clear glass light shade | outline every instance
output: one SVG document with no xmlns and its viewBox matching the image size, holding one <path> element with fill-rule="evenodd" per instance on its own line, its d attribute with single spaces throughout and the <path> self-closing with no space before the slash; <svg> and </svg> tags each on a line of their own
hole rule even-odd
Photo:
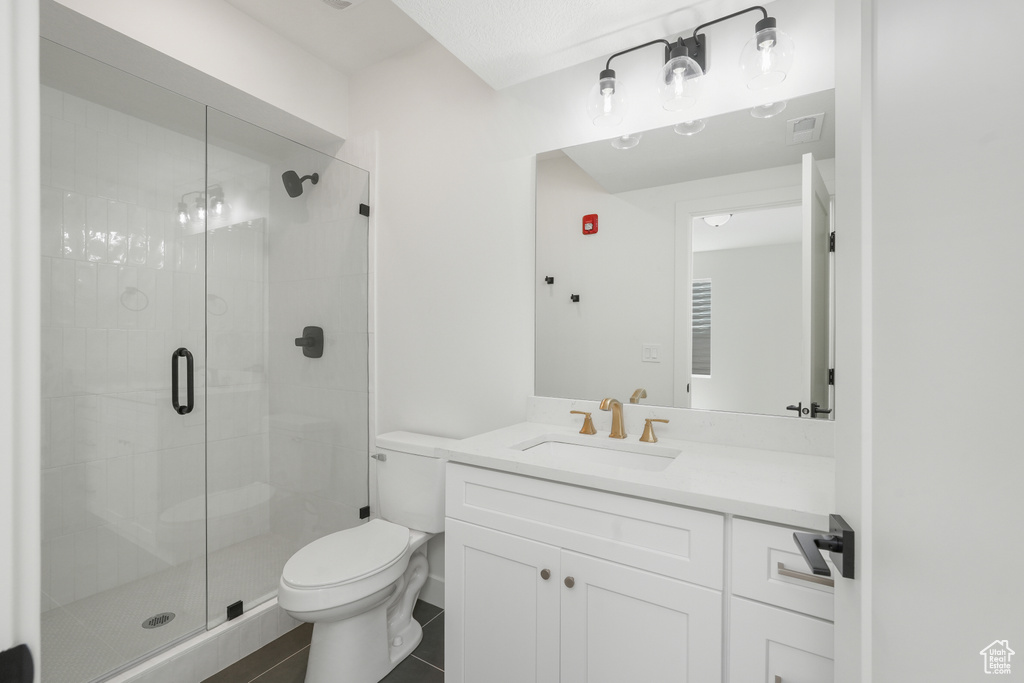
<svg viewBox="0 0 1024 683">
<path fill-rule="evenodd" d="M 184 226 L 189 222 L 190 218 L 187 206 L 182 202 L 178 202 L 178 221 L 180 225 Z"/>
<path fill-rule="evenodd" d="M 700 78 L 704 72 L 695 60 L 687 56 L 678 56 L 669 60 L 663 67 L 661 80 L 659 86 L 659 92 L 663 108 L 669 111 L 680 111 L 691 107 L 695 105 L 700 95 Z"/>
<path fill-rule="evenodd" d="M 639 132 L 634 134 L 628 134 L 614 138 L 611 142 L 613 148 L 625 150 L 626 149 L 630 149 L 638 145 L 642 136 Z"/>
<path fill-rule="evenodd" d="M 621 82 L 614 78 L 601 78 L 591 89 L 587 101 L 587 108 L 588 114 L 594 125 L 603 127 L 614 126 L 622 122 L 627 108 L 627 102 L 625 92 Z"/>
<path fill-rule="evenodd" d="M 766 103 L 753 107 L 750 111 L 751 115 L 755 118 L 765 119 L 774 117 L 786 109 L 787 101 L 781 101 Z"/>
<path fill-rule="evenodd" d="M 704 130 L 706 123 L 704 119 L 698 119 L 696 120 L 683 122 L 675 125 L 673 130 L 678 134 L 686 136 L 692 136 Z"/>
<path fill-rule="evenodd" d="M 749 89 L 758 90 L 780 84 L 785 80 L 793 62 L 795 46 L 791 38 L 785 33 L 775 28 L 766 28 L 756 33 L 745 45 L 742 50 L 739 63 L 741 71 Z"/>
</svg>

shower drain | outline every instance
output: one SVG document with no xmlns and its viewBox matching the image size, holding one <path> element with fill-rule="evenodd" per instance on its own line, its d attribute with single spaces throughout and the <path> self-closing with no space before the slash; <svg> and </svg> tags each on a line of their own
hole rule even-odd
<svg viewBox="0 0 1024 683">
<path fill-rule="evenodd" d="M 175 618 L 175 614 L 171 612 L 164 612 L 151 617 L 143 621 L 142 627 L 146 629 L 151 629 L 160 627 L 167 624 Z"/>
</svg>

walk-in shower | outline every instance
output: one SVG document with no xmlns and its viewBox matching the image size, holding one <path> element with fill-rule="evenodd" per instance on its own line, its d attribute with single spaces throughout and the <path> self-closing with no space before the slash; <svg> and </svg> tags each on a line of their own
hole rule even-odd
<svg viewBox="0 0 1024 683">
<path fill-rule="evenodd" d="M 284 561 L 298 548 L 325 534 L 358 524 L 367 499 L 368 398 L 367 345 L 367 220 L 359 205 L 368 202 L 368 173 L 49 42 L 42 41 L 42 81 L 43 558 L 42 673 L 43 683 L 86 683 L 103 678 L 274 597 Z M 294 341 L 308 325 L 322 328 L 323 357 L 308 358 Z M 310 178 L 322 189 L 293 200 L 289 172 L 298 183 Z M 291 168 L 308 169 L 313 177 L 299 178 Z"/>
</svg>

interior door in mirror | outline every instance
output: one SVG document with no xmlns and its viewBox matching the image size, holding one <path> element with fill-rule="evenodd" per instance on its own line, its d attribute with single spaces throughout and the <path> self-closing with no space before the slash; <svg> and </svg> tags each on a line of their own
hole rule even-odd
<svg viewBox="0 0 1024 683">
<path fill-rule="evenodd" d="M 823 409 L 829 409 L 829 385 L 828 381 L 829 359 L 830 247 L 830 196 L 812 153 L 807 153 L 802 158 L 802 204 L 803 256 L 802 293 L 804 400 L 807 407 L 815 403 Z"/>
</svg>

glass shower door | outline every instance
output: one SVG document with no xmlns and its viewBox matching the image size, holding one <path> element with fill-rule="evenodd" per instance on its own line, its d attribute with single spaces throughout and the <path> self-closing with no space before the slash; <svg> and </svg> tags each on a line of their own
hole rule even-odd
<svg viewBox="0 0 1024 683">
<path fill-rule="evenodd" d="M 367 505 L 368 417 L 368 219 L 361 207 L 368 203 L 368 173 L 211 108 L 208 112 L 209 184 L 219 192 L 209 205 L 207 322 L 209 357 L 209 430 L 208 455 L 210 627 L 226 620 L 228 606 L 241 602 L 245 611 L 275 596 L 284 563 L 298 548 L 321 536 L 360 524 L 360 508 Z"/>
<path fill-rule="evenodd" d="M 43 419 L 42 676 L 44 683 L 85 683 L 125 667 L 205 627 L 205 434 L 205 220 L 198 209 L 205 205 L 205 107 L 43 39 L 41 47 L 42 105 L 42 259 Z"/>
</svg>

